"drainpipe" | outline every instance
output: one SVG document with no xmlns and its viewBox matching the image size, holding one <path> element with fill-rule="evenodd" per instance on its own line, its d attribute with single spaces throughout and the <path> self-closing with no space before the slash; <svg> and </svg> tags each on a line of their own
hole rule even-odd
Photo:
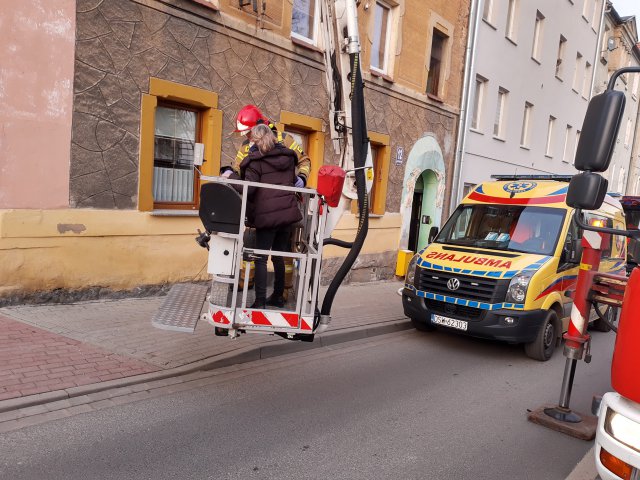
<svg viewBox="0 0 640 480">
<path fill-rule="evenodd" d="M 589 99 L 593 97 L 597 75 L 598 62 L 600 61 L 601 50 L 604 31 L 605 16 L 607 12 L 607 7 L 609 3 L 609 0 L 604 0 L 602 3 L 600 23 L 599 29 L 597 37 L 597 43 L 595 51 L 595 55 L 593 63 L 592 62 L 593 67 L 590 92 Z"/>
<path fill-rule="evenodd" d="M 458 139 L 454 162 L 454 175 L 450 199 L 449 214 L 455 209 L 459 201 L 459 196 L 462 190 L 461 186 L 462 182 L 462 174 L 464 159 L 464 152 L 468 132 L 470 96 L 472 85 L 472 78 L 475 68 L 475 47 L 477 39 L 480 17 L 479 13 L 481 0 L 471 0 L 471 3 L 468 26 L 469 31 L 465 56 L 465 66 L 463 86 L 458 127 Z"/>
</svg>

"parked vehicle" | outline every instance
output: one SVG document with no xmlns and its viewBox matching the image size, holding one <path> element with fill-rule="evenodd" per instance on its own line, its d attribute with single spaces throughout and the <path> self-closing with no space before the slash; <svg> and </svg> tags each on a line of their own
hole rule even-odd
<svg viewBox="0 0 640 480">
<path fill-rule="evenodd" d="M 575 286 L 581 255 L 581 232 L 574 220 L 574 210 L 566 205 L 567 183 L 571 177 L 547 175 L 543 176 L 498 176 L 495 181 L 479 184 L 460 204 L 434 240 L 411 260 L 402 293 L 404 311 L 418 330 L 430 330 L 441 327 L 467 335 L 524 344 L 527 356 L 545 362 L 551 357 L 567 326 L 572 304 L 571 293 Z M 601 209 L 585 214 L 585 219 L 592 225 L 624 229 L 624 218 L 620 202 L 607 195 Z M 626 244 L 623 237 L 611 236 L 609 245 L 604 248 L 600 271 L 611 273 L 622 273 L 625 267 Z M 607 328 L 599 319 L 596 328 Z"/>
</svg>

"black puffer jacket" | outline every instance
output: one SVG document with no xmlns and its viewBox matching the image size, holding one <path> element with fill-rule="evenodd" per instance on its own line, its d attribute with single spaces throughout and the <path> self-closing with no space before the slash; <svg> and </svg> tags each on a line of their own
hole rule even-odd
<svg viewBox="0 0 640 480">
<path fill-rule="evenodd" d="M 249 225 L 260 229 L 286 226 L 298 222 L 302 217 L 295 193 L 289 191 L 250 187 L 248 194 L 250 204 L 247 207 L 247 217 Z M 241 178 L 248 181 L 293 187 L 295 180 L 296 153 L 280 144 L 276 144 L 272 150 L 264 154 L 258 151 L 252 151 L 240 164 Z"/>
</svg>

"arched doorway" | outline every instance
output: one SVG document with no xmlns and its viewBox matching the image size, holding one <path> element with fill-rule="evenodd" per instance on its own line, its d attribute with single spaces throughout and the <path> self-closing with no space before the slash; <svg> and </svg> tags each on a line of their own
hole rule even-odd
<svg viewBox="0 0 640 480">
<path fill-rule="evenodd" d="M 427 245 L 429 232 L 432 227 L 440 227 L 445 187 L 445 170 L 442 152 L 435 137 L 427 134 L 416 142 L 409 153 L 405 169 L 404 182 L 401 204 L 402 225 L 400 235 L 399 249 L 418 251 Z"/>
<path fill-rule="evenodd" d="M 438 186 L 438 178 L 434 171 L 429 169 L 422 172 L 416 181 L 413 196 L 407 249 L 416 252 L 426 246 L 431 228 L 435 226 L 439 226 L 439 217 L 436 221 L 437 213 L 436 205 Z"/>
</svg>

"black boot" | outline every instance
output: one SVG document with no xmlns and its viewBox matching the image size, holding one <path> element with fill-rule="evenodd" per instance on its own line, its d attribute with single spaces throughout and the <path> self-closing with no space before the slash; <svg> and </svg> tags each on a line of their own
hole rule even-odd
<svg viewBox="0 0 640 480">
<path fill-rule="evenodd" d="M 266 300 L 264 299 L 256 298 L 254 302 L 249 308 L 254 309 L 265 309 L 266 307 Z"/>
<path fill-rule="evenodd" d="M 278 295 L 274 292 L 271 296 L 267 298 L 266 303 L 266 305 L 271 306 L 273 306 L 277 308 L 282 308 L 285 306 L 286 302 L 282 294 Z"/>
</svg>

